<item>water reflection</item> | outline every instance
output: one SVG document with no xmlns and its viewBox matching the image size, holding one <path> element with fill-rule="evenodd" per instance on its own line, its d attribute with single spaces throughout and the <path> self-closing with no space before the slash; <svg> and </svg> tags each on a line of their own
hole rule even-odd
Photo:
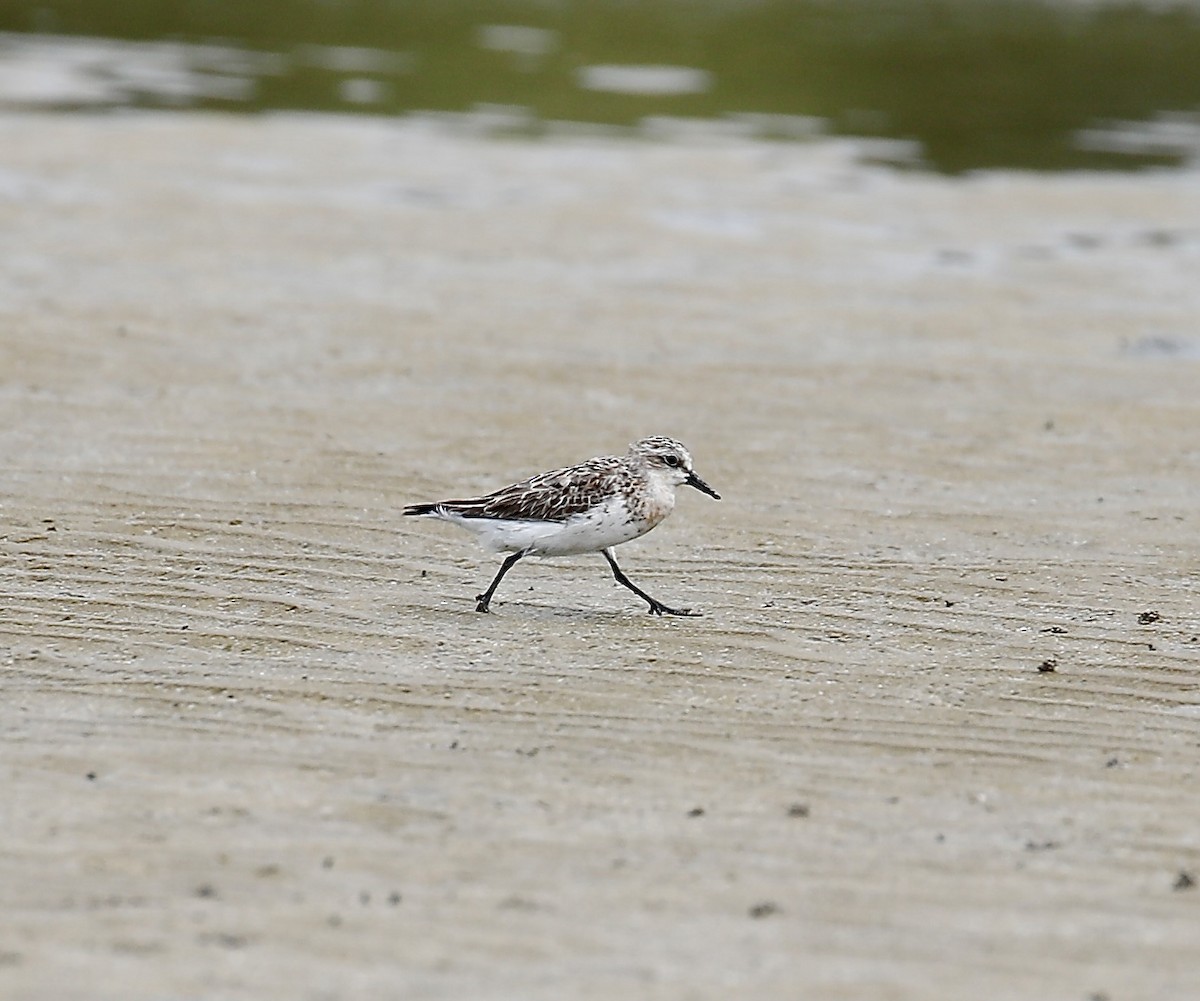
<svg viewBox="0 0 1200 1001">
<path fill-rule="evenodd" d="M 713 75 L 705 70 L 679 66 L 598 65 L 581 67 L 576 74 L 577 85 L 586 90 L 639 95 L 658 96 L 703 93 L 710 91 L 713 86 Z"/>
<path fill-rule="evenodd" d="M 928 166 L 951 172 L 989 165 L 1045 169 L 1176 164 L 1197 156 L 1200 143 L 1200 6 L 1052 4 L 1023 0 L 842 0 L 692 0 L 540 2 L 536 0 L 259 0 L 193 0 L 167 5 L 156 0 L 62 1 L 0 6 L 0 82 L 0 105 L 66 107 L 122 105 L 245 109 L 305 108 L 394 114 L 421 111 L 474 113 L 474 121 L 535 134 L 572 122 L 659 134 L 703 121 L 716 131 L 794 139 L 825 133 L 877 136 Z"/>
</svg>

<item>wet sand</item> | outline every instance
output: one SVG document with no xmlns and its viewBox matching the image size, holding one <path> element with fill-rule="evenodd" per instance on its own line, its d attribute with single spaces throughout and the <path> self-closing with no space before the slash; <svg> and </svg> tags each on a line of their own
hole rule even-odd
<svg viewBox="0 0 1200 1001">
<path fill-rule="evenodd" d="M 1195 173 L 944 178 L 871 166 L 853 142 L 489 140 L 434 123 L 291 117 L 7 114 L 0 118 L 0 550 L 4 852 L 0 854 L 0 980 L 5 998 L 479 998 L 1182 999 L 1196 996 L 1200 881 L 1200 492 L 1200 186 Z M 685 491 L 668 523 L 619 552 L 629 577 L 664 601 L 703 608 L 703 619 L 655 619 L 592 557 L 518 564 L 485 617 L 472 604 L 497 564 L 449 527 L 401 518 L 403 503 L 483 490 L 656 433 L 681 437 L 723 502 Z"/>
</svg>

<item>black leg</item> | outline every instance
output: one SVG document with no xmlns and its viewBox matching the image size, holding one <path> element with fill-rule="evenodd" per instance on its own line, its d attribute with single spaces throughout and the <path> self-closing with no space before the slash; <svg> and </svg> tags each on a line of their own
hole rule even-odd
<svg viewBox="0 0 1200 1001">
<path fill-rule="evenodd" d="M 699 612 L 693 612 L 689 609 L 673 609 L 656 600 L 631 582 L 620 569 L 615 560 L 610 549 L 605 549 L 601 551 L 612 568 L 614 577 L 618 582 L 632 591 L 644 600 L 648 602 L 650 614 L 659 615 L 667 614 L 677 616 L 699 616 Z"/>
<path fill-rule="evenodd" d="M 488 612 L 491 599 L 502 579 L 511 567 L 525 555 L 525 551 L 518 551 L 506 559 L 486 592 L 477 596 L 476 612 Z"/>
</svg>

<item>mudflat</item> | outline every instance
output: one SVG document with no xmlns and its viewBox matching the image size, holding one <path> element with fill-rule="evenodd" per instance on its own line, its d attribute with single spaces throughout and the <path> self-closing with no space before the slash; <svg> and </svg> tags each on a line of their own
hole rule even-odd
<svg viewBox="0 0 1200 1001">
<path fill-rule="evenodd" d="M 1200 180 L 1196 172 L 943 177 L 876 166 L 853 141 L 771 144 L 708 135 L 651 143 L 591 136 L 506 141 L 437 121 L 153 114 L 0 116 L 0 628 L 3 851 L 0 855 L 0 994 L 9 999 L 442 998 L 1189 999 L 1200 991 L 1200 546 Z M 518 563 L 485 616 L 473 604 L 498 564 L 450 527 L 401 517 L 403 504 L 482 492 L 653 434 L 678 436 L 723 501 L 682 490 L 672 519 L 617 553 L 628 576 L 664 602 L 703 609 L 702 619 L 655 619 L 596 556 Z"/>
</svg>

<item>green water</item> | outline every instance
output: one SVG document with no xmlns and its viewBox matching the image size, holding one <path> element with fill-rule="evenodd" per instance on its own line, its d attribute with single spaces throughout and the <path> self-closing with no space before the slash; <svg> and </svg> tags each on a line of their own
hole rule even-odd
<svg viewBox="0 0 1200 1001">
<path fill-rule="evenodd" d="M 467 111 L 485 104 L 519 107 L 514 127 L 535 134 L 555 120 L 632 127 L 656 115 L 725 121 L 740 115 L 804 116 L 754 119 L 764 134 L 802 132 L 817 119 L 823 132 L 914 140 L 924 165 L 948 173 L 984 167 L 1121 168 L 1182 162 L 1186 149 L 1081 140 L 1080 132 L 1110 122 L 1149 122 L 1168 115 L 1200 129 L 1200 5 L 1049 4 L 1027 0 L 841 0 L 557 0 L 128 0 L 25 3 L 0 0 L 0 30 L 180 42 L 274 55 L 241 65 L 242 85 L 169 102 L 149 88 L 127 97 L 130 104 L 243 109 L 315 109 L 391 115 L 426 110 Z M 676 67 L 643 79 L 594 70 L 612 65 Z M 197 54 L 198 72 L 213 72 L 204 55 Z"/>
</svg>

